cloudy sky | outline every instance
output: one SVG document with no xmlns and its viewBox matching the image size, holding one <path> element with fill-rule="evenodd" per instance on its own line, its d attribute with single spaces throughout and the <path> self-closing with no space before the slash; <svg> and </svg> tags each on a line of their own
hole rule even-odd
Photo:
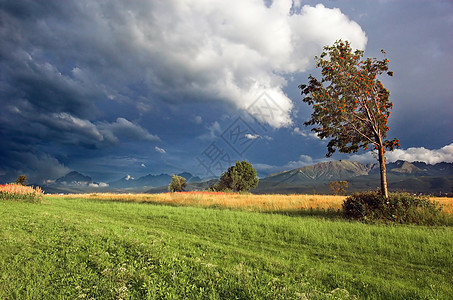
<svg viewBox="0 0 453 300">
<path fill-rule="evenodd" d="M 400 139 L 401 149 L 388 155 L 389 162 L 399 159 L 424 161 L 428 163 L 453 162 L 453 1 L 411 0 L 328 1 L 198 0 L 107 1 L 99 0 L 50 0 L 44 1 L 2 0 L 0 7 L 0 182 L 11 181 L 23 173 L 34 183 L 55 179 L 74 169 L 102 182 L 116 180 L 128 174 L 136 178 L 148 174 L 190 172 L 202 177 L 217 175 L 235 161 L 246 159 L 254 165 L 261 176 L 274 172 L 324 161 L 327 141 L 319 140 L 303 123 L 311 114 L 310 107 L 302 102 L 298 85 L 306 82 L 309 74 L 320 74 L 314 67 L 314 56 L 321 53 L 322 47 L 340 39 L 349 40 L 354 47 L 365 50 L 365 56 L 382 58 L 379 50 L 385 48 L 394 77 L 381 79 L 391 93 L 394 109 L 389 121 L 389 135 Z M 373 162 L 373 154 L 360 152 L 353 155 L 335 154 L 332 159 L 353 159 L 363 162 Z"/>
</svg>

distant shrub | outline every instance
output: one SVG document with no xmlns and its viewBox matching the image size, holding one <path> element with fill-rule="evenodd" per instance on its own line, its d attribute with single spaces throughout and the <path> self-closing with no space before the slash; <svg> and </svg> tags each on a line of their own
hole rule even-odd
<svg viewBox="0 0 453 300">
<path fill-rule="evenodd" d="M 9 183 L 11 184 L 0 185 L 0 200 L 30 202 L 39 203 L 42 201 L 43 195 L 43 191 L 38 187 L 34 188 L 29 186 L 25 186 L 21 184 L 13 183 Z"/>
<path fill-rule="evenodd" d="M 407 193 L 391 193 L 388 200 L 379 193 L 380 192 L 371 192 L 356 193 L 346 198 L 342 206 L 344 214 L 347 218 L 362 220 L 379 220 L 400 223 L 408 223 L 424 225 L 438 225 L 445 224 L 448 218 L 442 211 L 442 207 L 437 203 L 424 196 L 414 196 Z"/>
</svg>

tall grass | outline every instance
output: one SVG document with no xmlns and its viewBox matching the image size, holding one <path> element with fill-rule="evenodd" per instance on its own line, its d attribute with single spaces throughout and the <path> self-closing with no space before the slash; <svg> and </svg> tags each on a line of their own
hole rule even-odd
<svg viewBox="0 0 453 300">
<path fill-rule="evenodd" d="M 342 210 L 342 205 L 347 196 L 331 195 L 307 195 L 295 194 L 291 195 L 269 194 L 262 195 L 216 192 L 183 192 L 181 193 L 141 194 L 120 194 L 110 193 L 88 194 L 71 194 L 62 196 L 68 198 L 80 198 L 101 200 L 161 204 L 177 206 L 188 206 L 217 208 L 234 209 L 259 212 L 285 212 L 324 211 L 337 211 Z M 442 206 L 442 212 L 453 215 L 453 198 L 443 197 L 434 197 L 429 199 L 438 203 Z"/>
<path fill-rule="evenodd" d="M 37 203 L 41 202 L 43 196 L 43 192 L 40 187 L 33 188 L 33 187 L 23 185 L 14 183 L 9 183 L 11 184 L 0 185 L 0 200 L 13 201 L 33 202 Z"/>
<path fill-rule="evenodd" d="M 0 202 L 0 299 L 270 299 L 433 299 L 448 299 L 453 293 L 453 259 L 451 255 L 453 227 L 397 226 L 375 225 L 313 217 L 294 218 L 282 215 L 235 210 L 164 206 L 132 202 L 117 202 L 65 197 L 45 197 L 43 205 L 31 205 L 20 202 Z"/>
<path fill-rule="evenodd" d="M 449 197 L 434 197 L 430 199 L 434 201 L 435 201 L 441 205 L 442 209 L 442 211 L 448 214 L 452 214 L 453 216 L 453 198 Z"/>
<path fill-rule="evenodd" d="M 86 194 L 82 195 L 78 194 L 66 195 L 63 197 L 74 198 L 80 198 L 80 197 L 99 200 L 133 202 L 140 202 L 171 205 L 176 206 L 188 206 L 217 208 L 236 209 L 248 211 L 265 212 L 291 211 L 316 209 L 325 210 L 339 210 L 345 197 L 344 196 L 314 195 L 259 195 L 235 193 L 211 192 L 183 192 L 180 193 L 142 194 L 115 194 L 111 193 L 99 194 Z"/>
</svg>

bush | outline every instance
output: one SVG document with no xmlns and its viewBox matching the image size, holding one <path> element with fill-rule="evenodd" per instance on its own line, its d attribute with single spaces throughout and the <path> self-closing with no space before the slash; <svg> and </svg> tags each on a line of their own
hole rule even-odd
<svg viewBox="0 0 453 300">
<path fill-rule="evenodd" d="M 400 223 L 408 223 L 424 225 L 431 225 L 444 224 L 448 221 L 446 214 L 442 213 L 442 207 L 437 203 L 424 196 L 414 196 L 407 193 L 391 193 L 388 200 L 378 192 L 366 192 L 362 193 L 355 193 L 345 199 L 342 206 L 345 217 L 352 219 L 363 220 L 379 220 Z"/>
<path fill-rule="evenodd" d="M 29 186 L 25 186 L 21 184 L 11 183 L 10 184 L 0 185 L 0 200 L 29 202 L 40 203 L 43 198 L 43 191 L 38 187 L 34 188 Z"/>
</svg>

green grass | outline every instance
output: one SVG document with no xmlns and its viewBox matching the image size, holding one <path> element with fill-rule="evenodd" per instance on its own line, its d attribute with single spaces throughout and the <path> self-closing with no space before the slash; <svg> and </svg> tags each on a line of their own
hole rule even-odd
<svg viewBox="0 0 453 300">
<path fill-rule="evenodd" d="M 0 201 L 0 299 L 220 299 L 362 299 L 449 299 L 453 293 L 453 228 L 394 225 L 373 225 L 315 216 L 291 216 L 239 211 L 86 200 L 80 199 L 45 198 L 43 204 Z"/>
</svg>

